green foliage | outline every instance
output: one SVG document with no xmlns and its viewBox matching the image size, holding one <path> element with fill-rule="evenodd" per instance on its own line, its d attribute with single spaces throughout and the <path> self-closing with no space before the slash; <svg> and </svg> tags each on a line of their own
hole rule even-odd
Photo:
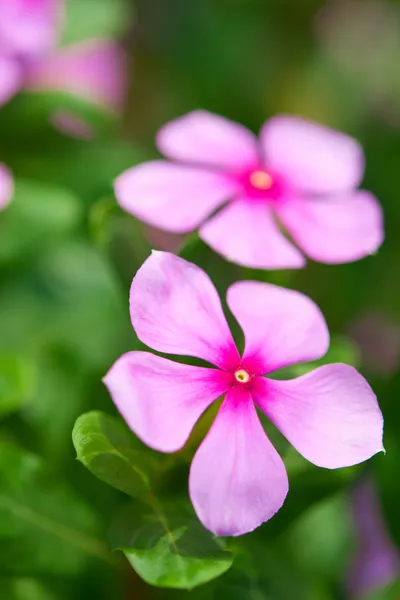
<svg viewBox="0 0 400 600">
<path fill-rule="evenodd" d="M 153 495 L 151 488 L 155 481 L 157 473 L 157 460 L 143 449 L 130 431 L 117 419 L 94 410 L 78 418 L 72 436 L 78 459 L 91 473 L 106 483 L 134 497 L 141 498 L 148 506 L 137 502 L 122 513 L 111 531 L 111 546 L 122 550 L 133 567 L 144 580 L 152 585 L 182 589 L 190 589 L 214 579 L 230 568 L 234 556 L 224 549 L 220 541 L 213 539 L 212 535 L 201 526 L 193 514 L 187 515 L 187 510 L 179 503 L 171 503 L 164 507 L 162 502 Z"/>
<path fill-rule="evenodd" d="M 156 586 L 189 589 L 205 583 L 221 575 L 231 567 L 234 555 L 223 548 L 222 544 L 200 525 L 194 515 L 187 515 L 185 510 L 176 502 L 170 507 L 161 505 L 153 496 L 149 498 L 149 507 L 143 507 L 136 504 L 123 513 L 115 524 L 110 534 L 112 546 L 122 550 L 133 567 L 146 582 Z"/>
<path fill-rule="evenodd" d="M 35 388 L 36 376 L 34 366 L 30 361 L 18 356 L 9 355 L 0 355 L 0 417 L 4 416 L 24 406 L 32 397 Z"/>
<path fill-rule="evenodd" d="M 117 419 L 97 411 L 93 411 L 80 416 L 76 422 L 73 430 L 72 437 L 78 460 L 94 475 L 106 483 L 134 497 L 140 497 L 150 490 L 150 480 L 157 468 L 157 464 L 154 458 L 148 456 L 145 450 L 141 447 L 127 427 Z"/>
<path fill-rule="evenodd" d="M 79 225 L 82 215 L 81 207 L 78 200 L 73 194 L 66 190 L 37 183 L 33 181 L 17 180 L 13 200 L 5 213 L 1 215 L 0 230 L 0 264 L 30 258 L 32 254 L 49 250 L 63 238 L 67 237 Z"/>
<path fill-rule="evenodd" d="M 15 578 L 13 579 L 0 579 L 0 588 L 4 597 L 8 600 L 56 600 L 57 596 L 48 590 L 39 582 L 33 579 L 23 578 Z"/>
<path fill-rule="evenodd" d="M 41 573 L 72 574 L 80 571 L 88 557 L 95 557 L 103 561 L 111 561 L 106 545 L 95 537 L 99 529 L 98 519 L 94 515 L 92 511 L 70 486 L 51 473 L 41 458 L 10 442 L 2 441 L 0 445 L 0 561 L 2 568 L 11 573 Z"/>
</svg>

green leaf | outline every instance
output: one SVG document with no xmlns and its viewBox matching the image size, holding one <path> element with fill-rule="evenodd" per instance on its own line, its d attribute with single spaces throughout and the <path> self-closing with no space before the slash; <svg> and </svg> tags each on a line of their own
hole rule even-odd
<svg viewBox="0 0 400 600">
<path fill-rule="evenodd" d="M 21 357 L 10 355 L 0 354 L 0 416 L 6 415 L 18 409 L 22 406 L 31 398 L 35 390 L 36 378 L 36 374 L 33 363 Z"/>
<path fill-rule="evenodd" d="M 222 543 L 203 527 L 194 516 L 179 507 L 175 501 L 174 505 L 164 507 L 153 497 L 150 502 L 151 507 L 135 504 L 122 513 L 111 532 L 110 538 L 112 547 L 122 550 L 134 569 L 148 583 L 155 586 L 182 589 L 191 589 L 212 580 L 226 572 L 232 566 L 233 554 L 223 548 Z"/>
<path fill-rule="evenodd" d="M 81 571 L 85 564 L 85 558 L 91 556 L 111 563 L 111 557 L 106 545 L 92 535 L 98 530 L 98 519 L 70 487 L 50 473 L 42 459 L 10 442 L 0 441 L 0 563 L 6 572 L 25 574 L 30 573 L 73 574 Z"/>
<path fill-rule="evenodd" d="M 0 263 L 31 256 L 32 254 L 46 249 L 55 243 L 59 242 L 60 238 L 71 232 L 81 220 L 81 210 L 78 199 L 66 190 L 27 180 L 17 180 L 13 199 L 7 210 L 1 215 L 0 226 Z"/>
<path fill-rule="evenodd" d="M 134 497 L 141 496 L 150 490 L 150 480 L 155 475 L 157 468 L 157 463 L 145 448 L 141 446 L 133 434 L 121 421 L 98 411 L 94 411 L 81 415 L 77 420 L 73 430 L 72 437 L 78 460 L 94 475 L 106 483 Z"/>
</svg>

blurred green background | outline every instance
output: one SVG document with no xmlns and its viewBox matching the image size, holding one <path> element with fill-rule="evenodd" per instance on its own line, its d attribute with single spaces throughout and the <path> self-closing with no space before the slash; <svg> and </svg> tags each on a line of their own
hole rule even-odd
<svg viewBox="0 0 400 600">
<path fill-rule="evenodd" d="M 3 600 L 73 600 L 92 598 L 112 600 L 192 599 L 217 600 L 343 600 L 350 596 L 348 581 L 357 541 L 349 497 L 363 471 L 371 473 L 394 546 L 400 546 L 400 280 L 399 276 L 400 242 L 399 168 L 400 162 L 400 3 L 373 0 L 138 0 L 68 0 L 62 44 L 107 35 L 119 40 L 127 55 L 127 94 L 123 114 L 115 115 L 63 94 L 20 94 L 0 109 L 0 160 L 12 169 L 17 184 L 13 201 L 0 217 L 0 591 Z M 127 290 L 135 272 L 154 246 L 163 247 L 172 242 L 147 229 L 119 209 L 113 196 L 112 181 L 127 167 L 157 155 L 153 136 L 164 122 L 195 108 L 204 108 L 240 122 L 257 131 L 267 117 L 284 111 L 320 121 L 355 136 L 365 148 L 367 164 L 364 186 L 378 196 L 385 212 L 386 240 L 378 254 L 354 264 L 333 266 L 311 263 L 301 272 L 254 272 L 229 265 L 199 243 L 183 254 L 207 269 L 221 293 L 234 278 L 259 278 L 298 289 L 313 297 L 325 314 L 334 341 L 329 359 L 354 363 L 370 382 L 378 396 L 385 419 L 386 456 L 378 455 L 362 467 L 332 472 L 305 466 L 295 453 L 285 455 L 292 487 L 286 505 L 274 519 L 243 539 L 227 541 L 235 556 L 233 567 L 221 577 L 192 591 L 166 590 L 144 584 L 120 552 L 109 552 L 107 540 L 112 520 L 128 500 L 126 495 L 93 477 L 78 461 L 70 436 L 75 421 L 83 412 L 98 410 L 117 415 L 101 380 L 113 361 L 125 351 L 140 347 L 130 326 Z M 169 461 L 164 493 L 186 498 L 189 461 L 210 417 L 206 416 L 183 451 L 173 458 L 157 454 L 159 464 Z M 62 106 L 89 122 L 96 133 L 92 140 L 69 138 L 52 127 L 49 116 Z M 365 597 L 396 600 L 400 595 L 395 572 L 391 583 Z"/>
</svg>

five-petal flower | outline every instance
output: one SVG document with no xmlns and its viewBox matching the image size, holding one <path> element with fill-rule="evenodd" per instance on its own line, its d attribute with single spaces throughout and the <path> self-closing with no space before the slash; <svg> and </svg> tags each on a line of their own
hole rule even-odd
<svg viewBox="0 0 400 600">
<path fill-rule="evenodd" d="M 252 530 L 274 515 L 284 502 L 288 489 L 288 481 L 284 463 L 266 436 L 257 414 L 256 407 L 263 411 L 297 450 L 310 461 L 321 467 L 336 468 L 357 464 L 382 450 L 382 417 L 375 395 L 366 381 L 354 368 L 343 364 L 325 365 L 291 381 L 275 380 L 265 376 L 280 368 L 322 357 L 329 346 L 329 335 L 322 313 L 310 299 L 298 292 L 262 282 L 243 281 L 232 284 L 227 293 L 228 306 L 244 332 L 245 348 L 241 357 L 228 326 L 217 292 L 207 274 L 199 267 L 169 253 L 154 252 L 138 271 L 132 283 L 130 297 L 130 313 L 133 326 L 139 339 L 157 352 L 198 357 L 218 368 L 185 365 L 147 352 L 129 352 L 118 359 L 106 376 L 104 381 L 118 409 L 132 430 L 147 444 L 158 451 L 173 452 L 183 447 L 199 417 L 219 396 L 225 396 L 214 423 L 193 459 L 189 481 L 190 495 L 197 514 L 205 526 L 218 535 L 240 535 Z"/>
<path fill-rule="evenodd" d="M 296 117 L 278 116 L 267 121 L 262 128 L 259 140 L 243 126 L 205 111 L 195 111 L 164 125 L 158 133 L 157 144 L 160 151 L 174 162 L 159 160 L 143 163 L 124 172 L 115 182 L 116 196 L 122 208 L 151 225 L 176 233 L 186 233 L 198 228 L 200 237 L 217 252 L 233 262 L 255 268 L 269 269 L 302 267 L 306 263 L 302 252 L 287 239 L 279 228 L 276 219 L 280 222 L 303 252 L 314 260 L 326 263 L 342 263 L 356 260 L 376 251 L 383 241 L 382 213 L 379 204 L 370 192 L 357 190 L 363 176 L 364 160 L 361 146 L 349 136 Z M 207 220 L 216 210 L 220 211 Z"/>
</svg>

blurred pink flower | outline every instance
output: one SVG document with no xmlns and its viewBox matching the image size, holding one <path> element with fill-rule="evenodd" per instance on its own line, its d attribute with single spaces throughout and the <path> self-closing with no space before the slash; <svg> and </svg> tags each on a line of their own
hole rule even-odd
<svg viewBox="0 0 400 600">
<path fill-rule="evenodd" d="M 25 72 L 27 67 L 31 62 L 39 60 L 49 52 L 55 44 L 58 37 L 62 6 L 59 0 L 3 0 L 0 4 L 0 105 L 9 100 L 24 84 Z"/>
<path fill-rule="evenodd" d="M 111 110 L 117 110 L 121 108 L 125 90 L 125 65 L 122 51 L 116 43 L 107 39 L 94 39 L 58 49 L 53 49 L 58 40 L 61 21 L 63 4 L 57 0 L 15 0 L 0 3 L 0 105 L 6 102 L 21 89 L 28 89 L 34 91 L 60 91 L 77 96 Z M 83 127 L 76 127 L 78 118 L 72 113 L 66 115 L 64 110 L 62 120 L 56 112 L 52 119 L 59 128 L 72 135 L 82 137 Z"/>
<path fill-rule="evenodd" d="M 0 210 L 4 209 L 9 203 L 12 197 L 14 188 L 12 176 L 8 168 L 4 164 L 0 163 Z"/>
<path fill-rule="evenodd" d="M 29 89 L 37 91 L 47 90 L 67 92 L 109 109 L 119 109 L 123 102 L 125 87 L 125 69 L 123 52 L 115 42 L 105 39 L 94 39 L 63 48 L 32 65 L 29 71 L 26 85 Z"/>
<path fill-rule="evenodd" d="M 230 287 L 227 294 L 228 306 L 244 331 L 246 344 L 243 356 L 239 354 L 225 318 L 217 292 L 207 274 L 199 267 L 169 253 L 155 251 L 138 271 L 132 283 L 130 295 L 130 315 L 138 339 L 158 352 L 192 356 L 208 362 L 218 368 L 189 366 L 146 352 L 129 352 L 118 359 L 106 376 L 104 381 L 118 409 L 132 430 L 147 444 L 158 451 L 175 452 L 184 446 L 196 421 L 215 399 L 225 394 L 221 408 L 210 430 L 193 459 L 189 480 L 190 495 L 198 516 L 204 525 L 218 535 L 240 535 L 252 530 L 273 516 L 282 505 L 289 489 L 285 465 L 265 434 L 256 412 L 256 406 L 263 411 L 297 450 L 308 460 L 321 467 L 338 468 L 361 462 L 382 450 L 382 417 L 375 395 L 363 377 L 352 367 L 342 364 L 323 366 L 290 381 L 268 379 L 263 376 L 283 367 L 320 358 L 325 354 L 329 345 L 329 334 L 322 314 L 311 300 L 298 292 L 259 282 L 239 281 Z"/>
<path fill-rule="evenodd" d="M 365 478 L 355 487 L 352 494 L 351 503 L 357 544 L 355 556 L 348 572 L 348 587 L 349 595 L 353 598 L 360 598 L 390 583 L 400 576 L 400 557 L 399 552 L 390 539 L 383 517 L 376 487 L 370 478 Z"/>
<path fill-rule="evenodd" d="M 158 133 L 157 144 L 160 151 L 175 162 L 156 160 L 130 168 L 116 180 L 115 189 L 118 201 L 125 210 L 151 225 L 176 233 L 185 233 L 200 227 L 199 235 L 210 246 L 229 260 L 249 267 L 270 269 L 303 267 L 305 263 L 304 255 L 285 237 L 275 219 L 279 220 L 305 254 L 318 262 L 339 263 L 356 260 L 376 251 L 383 241 L 382 211 L 379 204 L 371 193 L 356 189 L 363 177 L 364 161 L 362 149 L 356 141 L 346 135 L 296 117 L 278 116 L 267 121 L 262 128 L 259 141 L 252 132 L 240 125 L 205 111 L 195 111 L 165 125 Z M 207 218 L 230 200 L 228 204 L 204 223 Z"/>
</svg>

